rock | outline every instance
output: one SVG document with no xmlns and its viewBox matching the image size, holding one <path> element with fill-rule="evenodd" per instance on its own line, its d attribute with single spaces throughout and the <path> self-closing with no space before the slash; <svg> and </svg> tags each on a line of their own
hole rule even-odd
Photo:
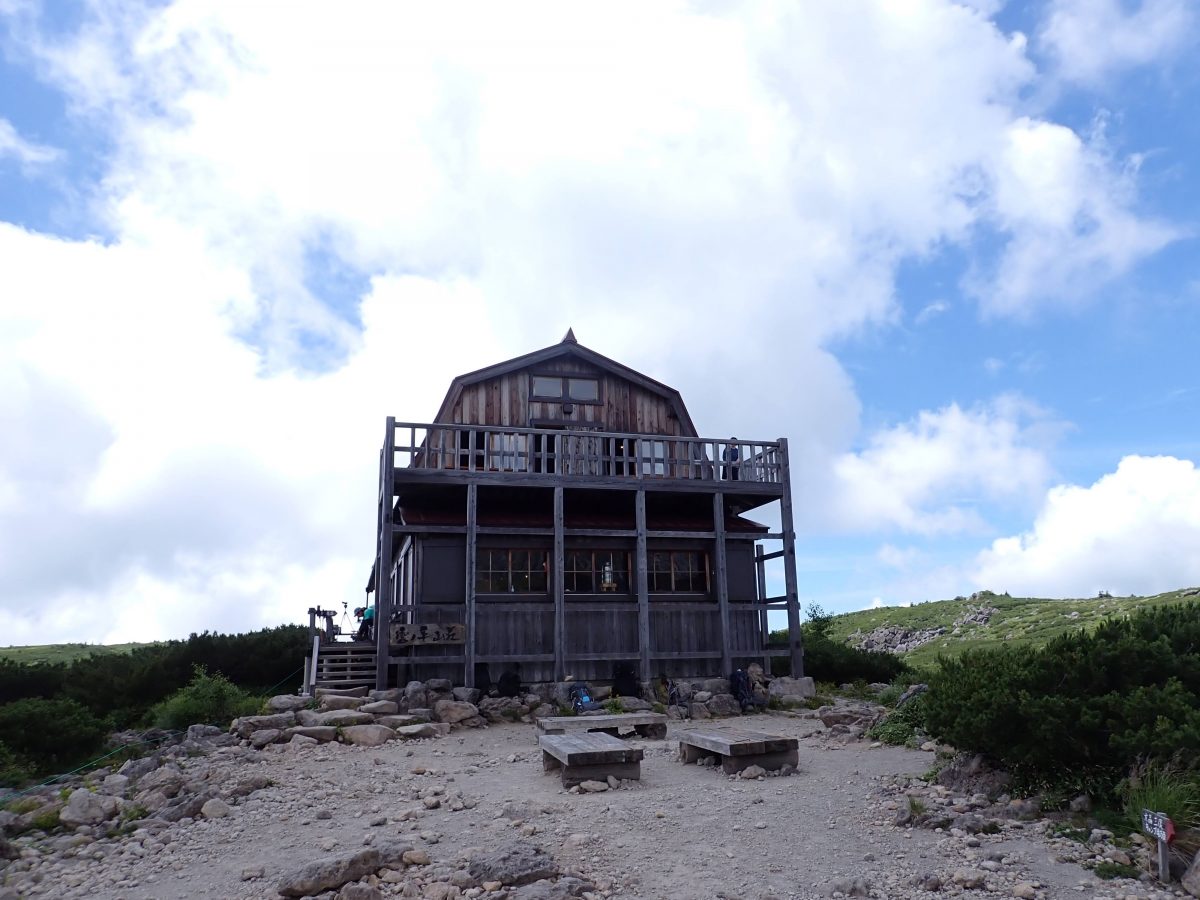
<svg viewBox="0 0 1200 900">
<path fill-rule="evenodd" d="M 870 886 L 868 881 L 862 877 L 837 879 L 830 885 L 829 892 L 830 896 L 839 895 L 849 897 L 856 897 L 865 898 L 870 896 Z"/>
<path fill-rule="evenodd" d="M 931 892 L 939 891 L 942 886 L 941 878 L 935 873 L 926 872 L 922 874 L 914 876 L 912 880 L 912 884 L 919 889 L 924 891 Z"/>
<path fill-rule="evenodd" d="M 258 750 L 270 744 L 275 743 L 285 736 L 283 730 L 273 729 L 264 729 L 254 732 L 250 737 L 251 746 Z"/>
<path fill-rule="evenodd" d="M 1085 814 L 1091 812 L 1093 806 L 1091 797 L 1085 793 L 1077 796 L 1070 801 L 1069 808 L 1071 812 L 1076 813 Z"/>
<path fill-rule="evenodd" d="M 422 707 L 414 707 L 410 706 L 408 710 L 408 714 L 415 717 L 424 722 L 432 722 L 434 717 L 432 708 Z"/>
<path fill-rule="evenodd" d="M 702 684 L 702 690 L 714 695 L 718 694 L 729 693 L 731 690 L 729 681 L 724 678 L 705 679 Z"/>
<path fill-rule="evenodd" d="M 156 818 L 169 822 L 176 822 L 184 818 L 196 819 L 200 816 L 205 803 L 216 796 L 216 791 L 209 789 L 192 796 L 181 795 L 154 813 Z"/>
<path fill-rule="evenodd" d="M 960 868 L 955 870 L 952 876 L 952 882 L 966 889 L 976 889 L 983 888 L 985 884 L 985 873 L 976 869 L 964 868 Z"/>
<path fill-rule="evenodd" d="M 410 740 L 428 738 L 434 738 L 440 736 L 440 732 L 434 724 L 430 723 L 422 723 L 424 724 L 397 727 L 394 731 L 397 738 L 404 740 Z"/>
<path fill-rule="evenodd" d="M 150 756 L 129 760 L 121 766 L 117 773 L 126 776 L 132 781 L 136 782 L 141 778 L 157 769 L 161 764 L 158 756 L 155 754 Z"/>
<path fill-rule="evenodd" d="M 388 715 L 376 716 L 376 724 L 383 725 L 389 728 L 394 729 L 414 725 L 421 724 L 422 720 L 418 717 L 406 714 L 398 714 L 394 715 Z"/>
<path fill-rule="evenodd" d="M 296 717 L 294 713 L 289 711 L 270 715 L 241 717 L 231 723 L 230 730 L 235 733 L 241 738 L 247 739 L 256 731 L 266 729 L 284 729 L 296 724 Z"/>
<path fill-rule="evenodd" d="M 263 878 L 265 874 L 265 866 L 259 865 L 248 867 L 242 869 L 240 877 L 241 881 L 249 881 Z"/>
<path fill-rule="evenodd" d="M 417 681 L 409 681 L 404 690 L 405 704 L 410 711 L 415 707 L 424 707 L 428 705 L 428 696 L 424 683 Z"/>
<path fill-rule="evenodd" d="M 434 707 L 434 715 L 438 722 L 457 724 L 478 716 L 479 712 L 478 708 L 472 703 L 450 699 L 438 700 Z"/>
<path fill-rule="evenodd" d="M 725 693 L 714 695 L 705 705 L 712 716 L 732 716 L 741 714 L 741 707 L 737 700 L 731 694 Z"/>
<path fill-rule="evenodd" d="M 1009 786 L 1012 777 L 1007 773 L 992 767 L 981 754 L 961 754 L 940 770 L 935 778 L 937 783 L 951 789 L 956 794 L 968 796 L 977 793 L 996 796 Z"/>
<path fill-rule="evenodd" d="M 410 849 L 402 854 L 402 863 L 407 866 L 422 866 L 430 864 L 431 859 L 427 851 L 423 849 Z"/>
<path fill-rule="evenodd" d="M 1200 897 L 1200 851 L 1197 851 L 1190 865 L 1181 877 L 1180 881 L 1182 888 L 1194 897 Z"/>
<path fill-rule="evenodd" d="M 487 697 L 481 699 L 478 704 L 479 713 L 490 722 L 516 721 L 529 713 L 530 707 L 517 698 L 501 697 Z M 554 710 L 551 714 L 556 715 L 558 710 Z"/>
<path fill-rule="evenodd" d="M 357 881 L 380 867 L 380 855 L 377 849 L 369 848 L 348 856 L 330 857 L 305 865 L 298 871 L 281 879 L 276 888 L 278 892 L 286 897 L 300 897 L 319 894 L 323 891 L 336 889 L 352 881 Z"/>
<path fill-rule="evenodd" d="M 653 705 L 649 702 L 639 698 L 623 696 L 619 698 L 619 702 L 623 711 L 627 712 L 648 711 L 653 709 Z"/>
<path fill-rule="evenodd" d="M 691 703 L 689 708 L 690 718 L 698 720 L 711 718 L 711 714 L 705 704 L 697 701 Z"/>
<path fill-rule="evenodd" d="M 341 727 L 366 724 L 374 724 L 374 718 L 371 714 L 349 709 L 338 709 L 318 714 L 318 720 L 314 725 Z"/>
<path fill-rule="evenodd" d="M 458 900 L 461 896 L 461 890 L 455 885 L 443 882 L 436 882 L 431 884 L 426 885 L 421 895 L 426 900 Z"/>
<path fill-rule="evenodd" d="M 377 716 L 384 715 L 396 715 L 399 711 L 399 707 L 397 703 L 390 701 L 382 700 L 362 704 L 359 708 L 359 711 Z"/>
<path fill-rule="evenodd" d="M 112 774 L 105 777 L 101 785 L 105 794 L 109 796 L 119 797 L 124 795 L 128 787 L 130 780 L 128 776 L 120 774 Z"/>
<path fill-rule="evenodd" d="M 114 817 L 117 813 L 119 802 L 117 798 L 96 794 L 80 787 L 71 793 L 66 804 L 59 812 L 59 819 L 65 825 L 73 827 L 81 825 L 95 825 Z"/>
<path fill-rule="evenodd" d="M 299 726 L 289 729 L 285 733 L 285 737 L 290 736 L 293 740 L 297 737 L 302 737 L 324 743 L 337 740 L 337 729 L 334 725 L 327 726 Z"/>
<path fill-rule="evenodd" d="M 505 885 L 521 885 L 547 878 L 554 878 L 558 873 L 558 868 L 552 857 L 542 848 L 523 842 L 506 844 L 495 851 L 482 853 L 473 858 L 468 867 L 469 873 L 479 882 L 498 881 Z"/>
<path fill-rule="evenodd" d="M 543 879 L 518 888 L 508 894 L 508 900 L 570 900 L 570 898 L 580 897 L 594 888 L 593 883 L 571 876 L 567 876 L 556 880 Z"/>
<path fill-rule="evenodd" d="M 817 715 L 825 727 L 831 728 L 837 725 L 841 725 L 863 729 L 869 728 L 879 717 L 887 712 L 886 708 L 872 704 L 854 702 L 820 707 L 817 711 Z"/>
<path fill-rule="evenodd" d="M 368 688 L 364 686 L 349 688 L 334 688 L 320 687 L 316 689 L 315 694 L 318 700 L 327 696 L 336 696 L 366 698 L 368 693 Z"/>
<path fill-rule="evenodd" d="M 365 702 L 364 698 L 358 697 L 339 696 L 327 695 L 320 698 L 318 711 L 344 710 L 354 710 L 360 708 Z"/>
<path fill-rule="evenodd" d="M 482 692 L 476 688 L 458 687 L 454 687 L 452 693 L 454 699 L 466 702 L 473 704 L 477 704 L 481 698 Z"/>
<path fill-rule="evenodd" d="M 713 693 L 708 691 L 697 691 L 692 696 L 692 701 L 699 703 L 705 703 L 712 698 Z"/>
<path fill-rule="evenodd" d="M 596 793 L 608 791 L 609 787 L 608 783 L 594 780 L 585 780 L 579 784 L 580 789 L 585 792 L 592 792 Z"/>
<path fill-rule="evenodd" d="M 896 708 L 900 708 L 918 696 L 928 691 L 928 685 L 924 683 L 919 683 L 908 686 L 896 701 Z"/>
<path fill-rule="evenodd" d="M 360 746 L 379 746 L 396 737 L 396 732 L 392 729 L 380 724 L 363 724 L 349 726 L 342 728 L 342 736 L 347 743 Z"/>
<path fill-rule="evenodd" d="M 225 802 L 218 798 L 213 798 L 203 803 L 200 812 L 203 817 L 209 819 L 223 818 L 229 816 L 232 811 L 231 807 Z"/>
<path fill-rule="evenodd" d="M 220 737 L 224 732 L 215 726 L 204 724 L 193 724 L 188 727 L 186 733 L 186 739 L 192 741 L 202 741 L 209 739 Z"/>
<path fill-rule="evenodd" d="M 1019 882 L 1012 887 L 1012 896 L 1016 898 L 1022 898 L 1022 900 L 1035 900 L 1037 895 L 1037 891 L 1033 884 L 1029 882 Z"/>
<path fill-rule="evenodd" d="M 748 780 L 762 777 L 766 775 L 766 770 L 758 765 L 751 765 L 737 774 L 739 778 Z"/>
<path fill-rule="evenodd" d="M 138 787 L 141 792 L 156 791 L 169 798 L 176 796 L 184 785 L 184 778 L 180 769 L 175 764 L 169 764 L 157 769 L 144 777 L 138 782 Z"/>
<path fill-rule="evenodd" d="M 383 900 L 383 894 L 374 886 L 360 882 L 353 882 L 344 886 L 337 896 L 337 900 Z"/>
<path fill-rule="evenodd" d="M 405 698 L 404 688 L 390 688 L 382 690 L 373 690 L 369 691 L 367 697 L 372 701 L 388 701 L 396 703 L 399 705 L 403 703 Z"/>
<path fill-rule="evenodd" d="M 446 693 L 452 691 L 452 684 L 450 680 L 442 678 L 432 678 L 425 682 L 426 689 L 431 692 Z"/>
<path fill-rule="evenodd" d="M 816 695 L 814 680 L 810 677 L 796 678 L 782 676 L 774 679 L 768 685 L 768 696 L 785 704 L 800 704 L 805 700 Z"/>
<path fill-rule="evenodd" d="M 275 712 L 297 711 L 307 707 L 310 702 L 312 702 L 312 698 L 306 695 L 278 695 L 270 698 L 267 702 L 267 707 Z"/>
</svg>

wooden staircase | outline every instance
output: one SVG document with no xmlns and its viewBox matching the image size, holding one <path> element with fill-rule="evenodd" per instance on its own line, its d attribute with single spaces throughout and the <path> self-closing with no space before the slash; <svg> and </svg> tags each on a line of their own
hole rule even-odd
<svg viewBox="0 0 1200 900">
<path fill-rule="evenodd" d="M 376 647 L 374 643 L 365 642 L 343 643 L 326 643 L 321 644 L 318 655 L 316 679 L 316 687 L 337 688 L 349 688 L 365 686 L 373 688 L 376 682 Z"/>
</svg>

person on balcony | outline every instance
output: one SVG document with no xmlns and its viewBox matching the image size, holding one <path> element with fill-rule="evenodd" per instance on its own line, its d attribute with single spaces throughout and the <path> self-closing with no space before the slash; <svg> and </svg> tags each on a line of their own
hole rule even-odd
<svg viewBox="0 0 1200 900">
<path fill-rule="evenodd" d="M 723 452 L 723 459 L 725 463 L 724 472 L 724 476 L 725 480 L 738 480 L 739 476 L 739 468 L 740 452 L 736 437 L 731 437 Z"/>
<path fill-rule="evenodd" d="M 356 615 L 360 616 L 362 620 L 360 626 L 356 635 L 356 639 L 360 641 L 368 641 L 372 639 L 373 635 L 373 629 L 374 615 L 375 611 L 373 606 L 368 606 L 364 608 L 359 608 L 355 610 Z"/>
</svg>

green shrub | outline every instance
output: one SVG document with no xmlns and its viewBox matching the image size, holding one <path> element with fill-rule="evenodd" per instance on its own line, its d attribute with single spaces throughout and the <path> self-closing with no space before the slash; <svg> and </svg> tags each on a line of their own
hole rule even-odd
<svg viewBox="0 0 1200 900">
<path fill-rule="evenodd" d="M 1188 773 L 1168 765 L 1151 762 L 1136 766 L 1123 786 L 1122 795 L 1124 801 L 1123 808 L 1128 826 L 1140 831 L 1141 815 L 1144 809 L 1165 813 L 1175 824 L 1178 830 L 1200 828 L 1200 780 L 1195 773 Z"/>
<path fill-rule="evenodd" d="M 0 706 L 0 734 L 4 735 L 5 751 L 0 752 L 0 769 L 8 770 L 6 776 L 10 781 L 64 771 L 88 759 L 103 747 L 111 723 L 97 717 L 77 702 L 67 699 L 28 698 Z"/>
<path fill-rule="evenodd" d="M 168 698 L 154 707 L 152 715 L 156 725 L 163 728 L 182 730 L 193 724 L 207 724 L 227 727 L 232 719 L 242 716 L 255 714 L 261 703 L 261 699 L 239 688 L 220 673 L 209 674 L 202 666 L 196 666 L 191 682 Z"/>
<path fill-rule="evenodd" d="M 955 660 L 942 658 L 931 678 L 925 707 L 928 732 L 960 749 L 985 753 L 1012 771 L 1020 789 L 1033 790 L 1059 785 L 1103 796 L 1140 757 L 1167 759 L 1177 754 L 1195 764 L 1200 757 L 1200 631 L 1200 605 L 1192 604 L 1147 610 L 1126 619 L 1108 619 L 1090 633 L 1079 631 L 1059 637 L 1041 649 L 1022 646 L 968 652 Z"/>
<path fill-rule="evenodd" d="M 32 767 L 4 744 L 0 742 L 0 786 L 19 786 L 32 779 L 33 775 Z"/>
<path fill-rule="evenodd" d="M 1133 866 L 1110 861 L 1104 861 L 1097 864 L 1093 870 L 1097 877 L 1108 880 L 1118 878 L 1137 879 L 1141 873 L 1139 869 Z"/>
<path fill-rule="evenodd" d="M 867 731 L 868 738 L 892 745 L 905 745 L 915 741 L 917 737 L 925 732 L 925 702 L 926 694 L 919 694 L 900 708 L 894 710 L 883 720 Z"/>
<path fill-rule="evenodd" d="M 891 682 L 909 670 L 904 660 L 892 654 L 863 651 L 837 641 L 830 636 L 832 617 L 815 604 L 807 608 L 808 619 L 801 628 L 804 657 L 804 674 L 818 680 L 837 684 L 861 682 Z M 773 657 L 771 666 L 773 675 L 785 675 L 790 673 L 790 661 L 784 657 Z M 785 629 L 770 633 L 771 644 L 787 644 L 789 632 Z"/>
</svg>

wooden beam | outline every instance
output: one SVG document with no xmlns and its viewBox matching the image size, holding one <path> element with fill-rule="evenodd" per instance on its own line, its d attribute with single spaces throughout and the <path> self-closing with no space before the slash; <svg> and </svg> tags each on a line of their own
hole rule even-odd
<svg viewBox="0 0 1200 900">
<path fill-rule="evenodd" d="M 376 644 L 376 689 L 383 690 L 388 687 L 389 659 L 389 638 L 392 594 L 391 577 L 393 538 L 393 504 L 395 493 L 395 474 L 394 455 L 395 417 L 388 417 L 386 421 L 386 433 L 381 455 L 381 497 L 378 538 L 379 551 L 378 568 L 376 574 L 376 592 L 374 620 Z"/>
<path fill-rule="evenodd" d="M 781 499 L 781 525 L 783 536 L 785 586 L 787 601 L 789 640 L 792 676 L 798 678 L 804 676 L 803 648 L 800 630 L 800 616 L 796 570 L 795 539 L 790 482 L 790 471 L 787 439 L 780 439 L 781 468 L 783 492 Z"/>
<path fill-rule="evenodd" d="M 724 496 L 719 492 L 712 494 L 714 529 L 715 579 L 720 621 L 722 677 L 727 677 L 731 671 L 731 657 L 730 650 L 731 638 L 729 612 L 728 578 L 725 537 Z"/>
<path fill-rule="evenodd" d="M 555 680 L 561 682 L 565 676 L 565 663 L 564 656 L 566 635 L 565 608 L 565 587 L 564 488 L 560 485 L 554 488 L 553 503 L 553 549 L 554 557 L 551 573 L 553 583 Z"/>
<path fill-rule="evenodd" d="M 765 607 L 766 597 L 766 568 L 765 564 L 768 558 L 775 558 L 775 552 L 769 555 L 765 553 L 761 545 L 755 545 L 756 584 L 757 602 L 765 605 L 760 615 L 760 634 L 764 648 L 769 638 L 769 622 L 768 613 Z M 766 675 L 770 675 L 770 657 L 764 655 L 762 664 Z"/>
<path fill-rule="evenodd" d="M 466 507 L 466 539 L 465 572 L 466 638 L 463 663 L 464 667 L 463 684 L 470 689 L 475 686 L 476 619 L 476 566 L 478 485 L 471 484 L 467 486 Z"/>
<path fill-rule="evenodd" d="M 639 489 L 635 495 L 636 549 L 635 554 L 636 586 L 638 606 L 638 626 L 641 681 L 646 682 L 651 681 L 650 660 L 650 624 L 648 578 L 647 549 L 646 496 L 645 490 Z"/>
</svg>

